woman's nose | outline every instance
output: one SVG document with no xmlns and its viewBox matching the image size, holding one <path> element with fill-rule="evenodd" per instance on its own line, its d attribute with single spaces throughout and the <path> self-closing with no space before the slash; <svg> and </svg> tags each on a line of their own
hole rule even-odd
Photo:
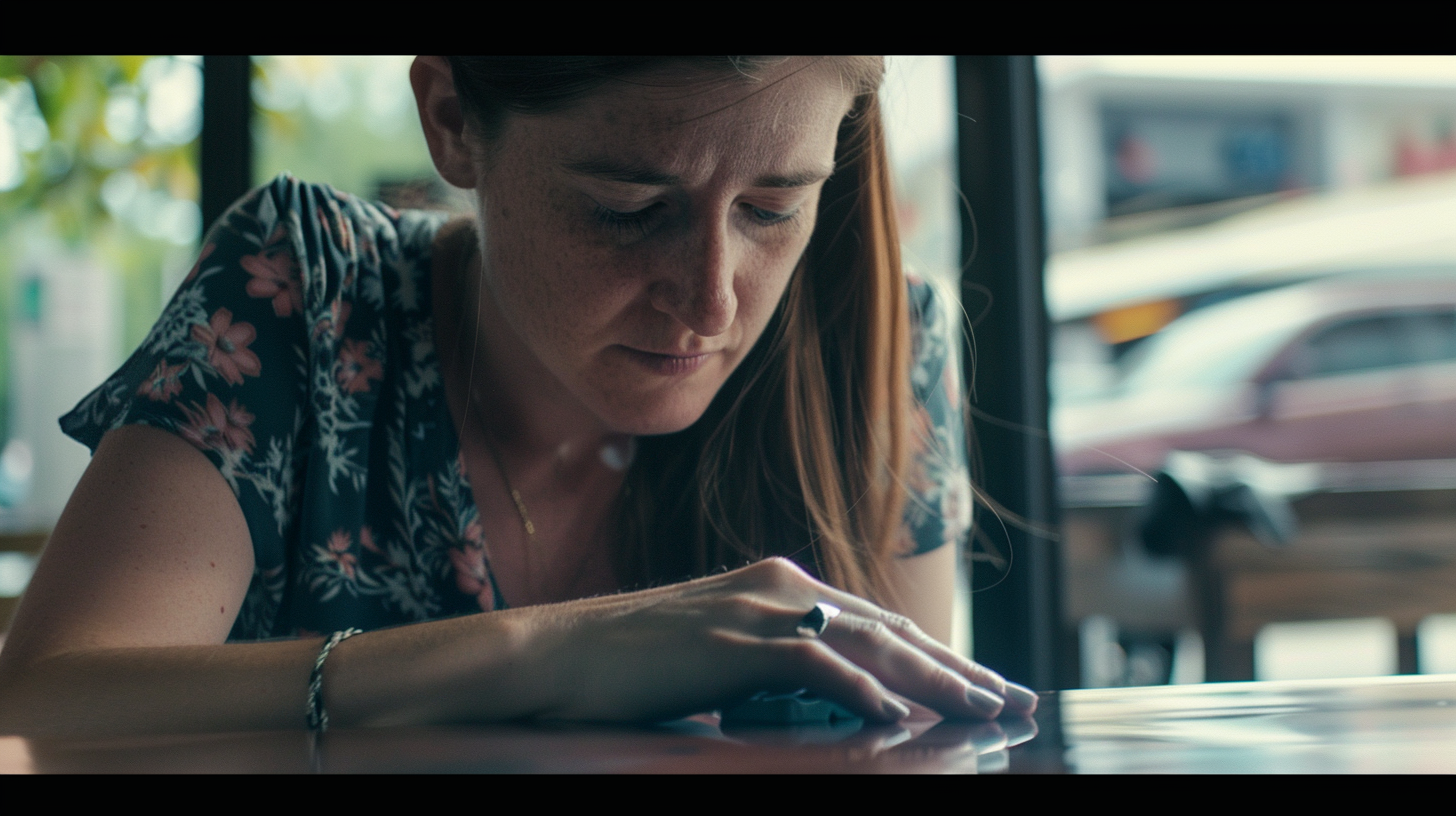
<svg viewBox="0 0 1456 816">
<path fill-rule="evenodd" d="M 723 224 L 696 230 L 684 242 L 684 250 L 653 284 L 650 293 L 652 305 L 657 309 L 674 317 L 699 336 L 710 337 L 722 334 L 730 328 L 736 315 L 737 301 L 734 289 L 736 264 L 730 238 Z"/>
</svg>

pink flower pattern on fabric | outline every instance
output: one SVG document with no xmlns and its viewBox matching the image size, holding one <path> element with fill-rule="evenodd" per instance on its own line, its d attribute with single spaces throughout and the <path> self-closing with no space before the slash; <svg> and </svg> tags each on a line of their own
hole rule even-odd
<svg viewBox="0 0 1456 816">
<path fill-rule="evenodd" d="M 208 393 L 205 407 L 196 403 L 180 406 L 188 423 L 179 427 L 180 434 L 198 448 L 228 452 L 233 451 L 251 452 L 255 443 L 254 437 L 250 427 L 256 417 L 234 400 L 226 408 L 215 394 Z"/>
<path fill-rule="evenodd" d="M 152 401 L 167 402 L 182 391 L 182 385 L 180 381 L 180 375 L 186 369 L 186 364 L 181 364 L 170 366 L 164 360 L 159 362 L 151 375 L 144 381 L 137 391 L 137 396 L 145 396 Z"/>
<path fill-rule="evenodd" d="M 260 298 L 271 298 L 274 312 L 277 317 L 285 318 L 296 312 L 303 312 L 302 290 L 296 263 L 291 252 L 284 250 L 268 255 L 261 253 L 242 257 L 238 263 L 252 276 L 245 287 L 248 296 Z"/>
<path fill-rule="evenodd" d="M 337 376 L 338 381 L 343 390 L 351 394 L 368 391 L 370 387 L 369 380 L 383 380 L 383 368 L 380 362 L 368 356 L 368 343 L 352 339 L 345 339 L 339 354 Z"/>
<path fill-rule="evenodd" d="M 313 329 L 313 334 L 316 339 L 330 333 L 335 339 L 343 335 L 346 323 L 352 311 L 352 304 L 346 301 L 336 300 L 330 304 L 329 314 L 318 320 Z"/>
<path fill-rule="evenodd" d="M 352 541 L 350 536 L 345 530 L 337 530 L 330 537 L 327 543 L 327 549 L 320 554 L 333 560 L 342 574 L 349 580 L 354 581 L 356 576 L 357 557 L 350 552 L 352 548 Z"/>
<path fill-rule="evenodd" d="M 232 323 L 232 311 L 224 307 L 213 313 L 208 325 L 194 324 L 191 330 L 191 337 L 206 348 L 208 361 L 226 382 L 235 385 L 242 385 L 244 375 L 256 377 L 262 373 L 261 363 L 257 355 L 248 348 L 257 336 L 255 328 L 247 322 Z"/>
<path fill-rule="evenodd" d="M 360 541 L 362 546 L 367 550 L 376 554 L 385 555 L 385 553 L 380 549 L 376 543 L 371 528 L 367 525 L 363 525 L 360 530 Z"/>
<path fill-rule="evenodd" d="M 495 595 L 488 573 L 484 549 L 477 539 L 473 540 L 467 528 L 467 540 L 462 547 L 450 549 L 449 556 L 455 573 L 456 585 L 460 592 L 475 597 L 479 606 L 482 611 L 492 611 L 495 607 Z M 470 527 L 479 530 L 479 524 L 472 523 Z"/>
</svg>

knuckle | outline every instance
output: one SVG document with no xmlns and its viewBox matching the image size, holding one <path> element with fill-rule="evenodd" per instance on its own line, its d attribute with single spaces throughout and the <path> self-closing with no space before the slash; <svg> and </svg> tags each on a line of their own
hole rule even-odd
<svg viewBox="0 0 1456 816">
<path fill-rule="evenodd" d="M 890 630 L 882 621 L 874 619 L 856 618 L 856 629 L 863 636 L 878 643 L 887 641 L 891 636 Z"/>
<path fill-rule="evenodd" d="M 798 579 L 808 576 L 800 566 L 788 558 L 781 556 L 776 556 L 765 560 L 774 575 L 785 578 Z"/>
<path fill-rule="evenodd" d="M 753 572 L 754 576 L 760 579 L 767 588 L 784 588 L 796 586 L 809 577 L 801 567 L 789 559 L 781 556 L 776 556 L 761 561 L 749 568 Z"/>
<path fill-rule="evenodd" d="M 915 636 L 920 636 L 923 634 L 915 623 L 907 616 L 897 613 L 887 611 L 883 613 L 881 621 L 889 628 Z"/>
<path fill-rule="evenodd" d="M 847 615 L 842 615 L 836 620 L 838 625 L 843 625 L 849 633 L 877 648 L 882 648 L 890 643 L 895 636 L 888 626 L 878 619 Z"/>
<path fill-rule="evenodd" d="M 894 636 L 890 629 L 883 621 L 877 620 L 868 620 L 865 624 L 863 631 L 867 636 L 878 643 L 888 642 Z"/>
</svg>

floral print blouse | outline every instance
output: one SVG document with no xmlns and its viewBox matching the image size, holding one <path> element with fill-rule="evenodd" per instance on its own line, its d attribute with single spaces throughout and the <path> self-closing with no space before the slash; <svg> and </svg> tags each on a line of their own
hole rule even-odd
<svg viewBox="0 0 1456 816">
<path fill-rule="evenodd" d="M 195 265 L 141 346 L 117 372 L 61 419 L 63 431 L 94 450 L 107 430 L 138 422 L 176 433 L 206 454 L 234 492 L 252 534 L 256 571 L 230 636 L 234 641 L 315 634 L 351 627 L 370 629 L 502 607 L 453 425 L 446 404 L 429 308 L 432 239 L 447 217 L 439 213 L 401 211 L 282 175 L 235 204 L 211 231 Z M 927 437 L 906 510 L 907 555 L 963 542 L 972 518 L 960 398 L 958 326 L 927 283 L 911 281 L 915 337 L 914 387 Z"/>
</svg>

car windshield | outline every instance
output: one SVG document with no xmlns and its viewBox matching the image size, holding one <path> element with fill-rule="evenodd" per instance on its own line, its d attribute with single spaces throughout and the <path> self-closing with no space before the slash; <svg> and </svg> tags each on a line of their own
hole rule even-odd
<svg viewBox="0 0 1456 816">
<path fill-rule="evenodd" d="M 1209 307 L 1184 316 L 1131 352 L 1124 362 L 1122 378 L 1116 390 L 1124 395 L 1171 387 L 1225 385 L 1251 378 L 1263 363 L 1298 330 L 1300 323 L 1297 317 L 1303 310 L 1293 308 L 1287 298 L 1254 297 L 1247 301 L 1236 301 Z"/>
</svg>

